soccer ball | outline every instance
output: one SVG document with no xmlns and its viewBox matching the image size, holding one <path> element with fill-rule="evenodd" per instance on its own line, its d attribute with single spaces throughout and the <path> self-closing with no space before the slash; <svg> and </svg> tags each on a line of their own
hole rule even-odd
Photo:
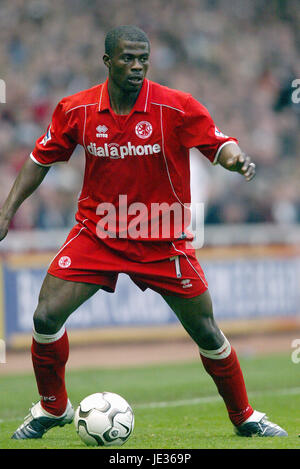
<svg viewBox="0 0 300 469">
<path fill-rule="evenodd" d="M 134 427 L 134 415 L 130 406 L 124 398 L 117 394 L 109 392 L 103 392 L 90 395 L 83 399 L 77 408 L 75 413 L 74 422 L 77 433 L 86 445 L 91 446 L 121 446 L 129 439 Z"/>
</svg>

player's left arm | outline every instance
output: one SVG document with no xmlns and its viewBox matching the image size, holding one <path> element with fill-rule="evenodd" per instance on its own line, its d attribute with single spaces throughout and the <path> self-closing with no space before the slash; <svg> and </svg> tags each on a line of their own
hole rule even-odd
<svg viewBox="0 0 300 469">
<path fill-rule="evenodd" d="M 256 169 L 256 165 L 252 161 L 250 157 L 244 153 L 236 143 L 229 143 L 226 145 L 224 145 L 219 154 L 218 159 L 218 163 L 226 169 L 228 170 L 237 172 L 243 175 L 248 182 L 255 176 Z"/>
</svg>

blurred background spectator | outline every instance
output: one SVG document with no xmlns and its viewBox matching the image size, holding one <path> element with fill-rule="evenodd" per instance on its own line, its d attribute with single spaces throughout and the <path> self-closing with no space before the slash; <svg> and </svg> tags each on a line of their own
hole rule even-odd
<svg viewBox="0 0 300 469">
<path fill-rule="evenodd" d="M 300 167 L 298 156 L 300 145 L 300 105 L 292 102 L 292 81 L 300 76 L 300 10 L 298 0 L 242 0 L 151 0 L 145 3 L 138 0 L 2 0 L 0 11 L 0 78 L 6 81 L 7 103 L 0 106 L 0 207 L 3 202 L 19 169 L 32 150 L 35 140 L 47 129 L 54 107 L 61 98 L 97 84 L 106 79 L 106 70 L 102 62 L 105 34 L 111 28 L 121 24 L 136 24 L 147 32 L 152 43 L 151 65 L 148 77 L 170 87 L 189 92 L 207 107 L 219 128 L 226 134 L 237 137 L 243 150 L 251 155 L 257 164 L 257 177 L 248 185 L 240 175 L 227 172 L 218 166 L 214 167 L 204 158 L 192 151 L 192 191 L 194 201 L 205 202 L 205 223 L 240 223 L 271 222 L 279 224 L 300 223 Z M 39 189 L 20 209 L 13 222 L 13 228 L 18 229 L 69 227 L 73 225 L 77 195 L 80 191 L 84 165 L 84 151 L 78 146 L 68 165 L 54 165 Z"/>
</svg>

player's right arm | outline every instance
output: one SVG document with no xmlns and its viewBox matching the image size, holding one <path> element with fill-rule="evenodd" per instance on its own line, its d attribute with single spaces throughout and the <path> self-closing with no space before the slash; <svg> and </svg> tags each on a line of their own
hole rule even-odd
<svg viewBox="0 0 300 469">
<path fill-rule="evenodd" d="M 19 173 L 7 198 L 3 206 L 0 210 L 0 242 L 6 235 L 11 221 L 19 207 L 39 186 L 52 165 L 59 162 L 67 162 L 71 156 L 77 144 L 76 134 L 69 124 L 65 106 L 65 100 L 61 100 L 56 107 L 53 114 L 51 123 L 48 127 L 46 133 L 36 141 L 35 148 Z"/>
<path fill-rule="evenodd" d="M 214 164 L 219 164 L 228 170 L 237 172 L 243 175 L 248 182 L 255 176 L 255 164 L 250 160 L 252 159 L 240 149 L 237 139 L 223 134 L 216 126 L 207 109 L 190 95 L 186 103 L 184 122 L 180 136 L 182 144 L 188 148 L 195 147 L 203 154 Z"/>
<path fill-rule="evenodd" d="M 37 164 L 29 157 L 21 169 L 3 206 L 0 211 L 0 241 L 6 237 L 10 223 L 13 217 L 20 206 L 37 188 L 41 184 L 49 169 L 49 167 L 41 166 Z"/>
</svg>

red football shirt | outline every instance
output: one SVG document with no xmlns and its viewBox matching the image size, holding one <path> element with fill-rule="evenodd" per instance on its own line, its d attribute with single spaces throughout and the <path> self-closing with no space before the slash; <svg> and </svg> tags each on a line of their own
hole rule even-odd
<svg viewBox="0 0 300 469">
<path fill-rule="evenodd" d="M 168 88 L 145 79 L 137 100 L 130 114 L 126 116 L 117 116 L 111 108 L 108 90 L 108 81 L 92 88 L 62 99 L 57 106 L 47 131 L 38 141 L 30 157 L 38 164 L 44 166 L 50 166 L 56 163 L 68 161 L 77 145 L 81 145 L 85 149 L 86 163 L 83 186 L 78 201 L 78 210 L 75 219 L 100 237 L 114 240 L 127 238 L 145 241 L 178 239 L 185 231 L 190 222 L 189 214 L 190 198 L 190 174 L 189 149 L 195 147 L 213 163 L 216 162 L 220 149 L 229 142 L 237 140 L 221 133 L 214 123 L 207 109 L 189 94 Z"/>
</svg>

